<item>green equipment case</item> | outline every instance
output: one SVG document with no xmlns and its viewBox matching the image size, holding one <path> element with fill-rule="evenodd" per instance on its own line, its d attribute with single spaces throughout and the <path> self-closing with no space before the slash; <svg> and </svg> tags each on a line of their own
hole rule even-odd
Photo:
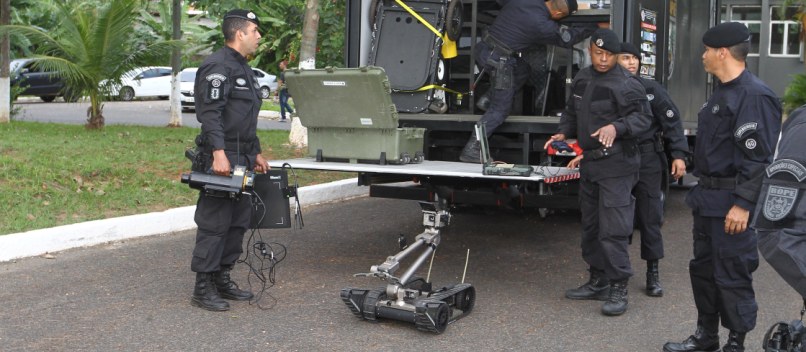
<svg viewBox="0 0 806 352">
<path fill-rule="evenodd" d="M 398 128 L 398 111 L 391 99 L 391 89 L 386 73 L 381 67 L 369 67 L 357 68 L 296 69 L 285 72 L 285 79 L 289 92 L 293 97 L 297 113 L 303 126 L 307 127 L 309 156 L 316 157 L 317 161 L 346 161 L 352 163 L 397 164 L 416 163 L 424 161 L 423 146 L 424 128 Z"/>
</svg>

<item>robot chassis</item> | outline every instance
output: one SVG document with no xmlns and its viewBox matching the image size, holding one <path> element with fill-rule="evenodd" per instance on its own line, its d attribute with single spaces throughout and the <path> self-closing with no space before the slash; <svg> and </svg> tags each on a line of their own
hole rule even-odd
<svg viewBox="0 0 806 352">
<path fill-rule="evenodd" d="M 344 288 L 341 292 L 341 298 L 355 316 L 362 319 L 373 321 L 383 318 L 414 323 L 418 330 L 440 334 L 445 331 L 447 325 L 471 312 L 475 302 L 475 290 L 470 284 L 462 283 L 432 291 L 431 283 L 419 278 L 413 278 L 415 272 L 435 251 L 440 241 L 440 229 L 448 225 L 450 221 L 450 213 L 444 209 L 444 202 L 434 203 L 420 202 L 423 214 L 423 223 L 425 230 L 415 238 L 415 242 L 406 247 L 401 243 L 402 250 L 395 255 L 388 257 L 384 263 L 372 266 L 369 273 L 354 274 L 357 276 L 373 276 L 389 282 L 387 286 L 375 289 Z M 401 277 L 395 277 L 394 273 L 400 266 L 400 261 L 423 246 L 423 251 Z"/>
</svg>

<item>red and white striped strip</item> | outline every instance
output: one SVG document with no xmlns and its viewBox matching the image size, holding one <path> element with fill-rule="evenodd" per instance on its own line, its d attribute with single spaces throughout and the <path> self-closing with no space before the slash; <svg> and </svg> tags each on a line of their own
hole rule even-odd
<svg viewBox="0 0 806 352">
<path fill-rule="evenodd" d="M 577 179 L 581 178 L 579 172 L 574 172 L 574 173 L 563 175 L 547 177 L 542 181 L 547 184 L 561 182 Z"/>
</svg>

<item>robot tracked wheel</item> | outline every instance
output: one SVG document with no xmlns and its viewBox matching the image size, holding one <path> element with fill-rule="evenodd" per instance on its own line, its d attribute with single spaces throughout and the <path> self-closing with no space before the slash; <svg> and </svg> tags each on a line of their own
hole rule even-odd
<svg viewBox="0 0 806 352">
<path fill-rule="evenodd" d="M 431 283 L 419 278 L 413 278 L 414 273 L 434 252 L 440 241 L 440 229 L 450 224 L 450 213 L 442 207 L 444 202 L 437 203 L 420 202 L 425 230 L 415 238 L 414 243 L 402 249 L 398 254 L 388 257 L 384 263 L 372 266 L 369 273 L 356 274 L 355 276 L 370 276 L 377 277 L 389 282 L 388 286 L 375 289 L 346 288 L 341 290 L 341 299 L 355 316 L 362 319 L 374 321 L 380 318 L 396 320 L 414 323 L 418 330 L 440 334 L 445 331 L 448 324 L 467 315 L 472 311 L 475 301 L 475 290 L 470 284 L 462 283 L 433 290 Z M 423 246 L 423 251 L 401 277 L 395 277 L 394 273 L 400 266 L 400 261 Z"/>
</svg>

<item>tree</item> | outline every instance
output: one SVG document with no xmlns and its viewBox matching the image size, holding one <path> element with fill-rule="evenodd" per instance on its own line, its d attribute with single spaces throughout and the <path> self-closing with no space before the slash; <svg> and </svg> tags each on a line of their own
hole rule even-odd
<svg viewBox="0 0 806 352">
<path fill-rule="evenodd" d="M 300 48 L 300 67 L 307 69 L 315 69 L 317 37 L 319 18 L 319 0 L 307 0 L 303 29 L 303 33 Z"/>
<path fill-rule="evenodd" d="M 784 99 L 785 110 L 790 111 L 806 103 L 806 73 L 795 74 L 792 81 L 786 89 Z M 800 22 L 800 34 L 801 46 L 806 46 L 806 0 L 785 0 L 781 9 L 782 18 L 787 14 L 787 7 L 797 6 L 797 10 L 793 19 Z M 804 69 L 806 69 L 806 62 L 804 62 Z M 801 54 L 806 56 L 806 53 Z"/>
<path fill-rule="evenodd" d="M 172 47 L 181 44 L 175 41 L 159 41 L 145 44 L 140 47 L 132 45 L 130 38 L 139 17 L 139 3 L 135 0 L 111 0 L 102 6 L 89 2 L 77 0 L 56 1 L 50 9 L 60 21 L 53 29 L 47 30 L 32 26 L 18 25 L 0 26 L 0 34 L 5 33 L 23 35 L 36 45 L 38 54 L 34 56 L 39 66 L 46 70 L 58 72 L 65 81 L 71 95 L 85 96 L 89 97 L 88 121 L 86 125 L 87 129 L 100 129 L 104 127 L 103 107 L 102 102 L 106 97 L 101 82 L 105 80 L 112 82 L 118 81 L 123 73 L 166 54 Z"/>
<path fill-rule="evenodd" d="M 0 93 L 0 123 L 8 123 L 10 120 L 10 100 L 10 86 L 9 67 L 10 63 L 9 46 L 9 35 L 4 33 L 5 34 L 0 35 L 0 66 Z M 0 25 L 10 25 L 10 0 L 0 0 Z"/>
</svg>

